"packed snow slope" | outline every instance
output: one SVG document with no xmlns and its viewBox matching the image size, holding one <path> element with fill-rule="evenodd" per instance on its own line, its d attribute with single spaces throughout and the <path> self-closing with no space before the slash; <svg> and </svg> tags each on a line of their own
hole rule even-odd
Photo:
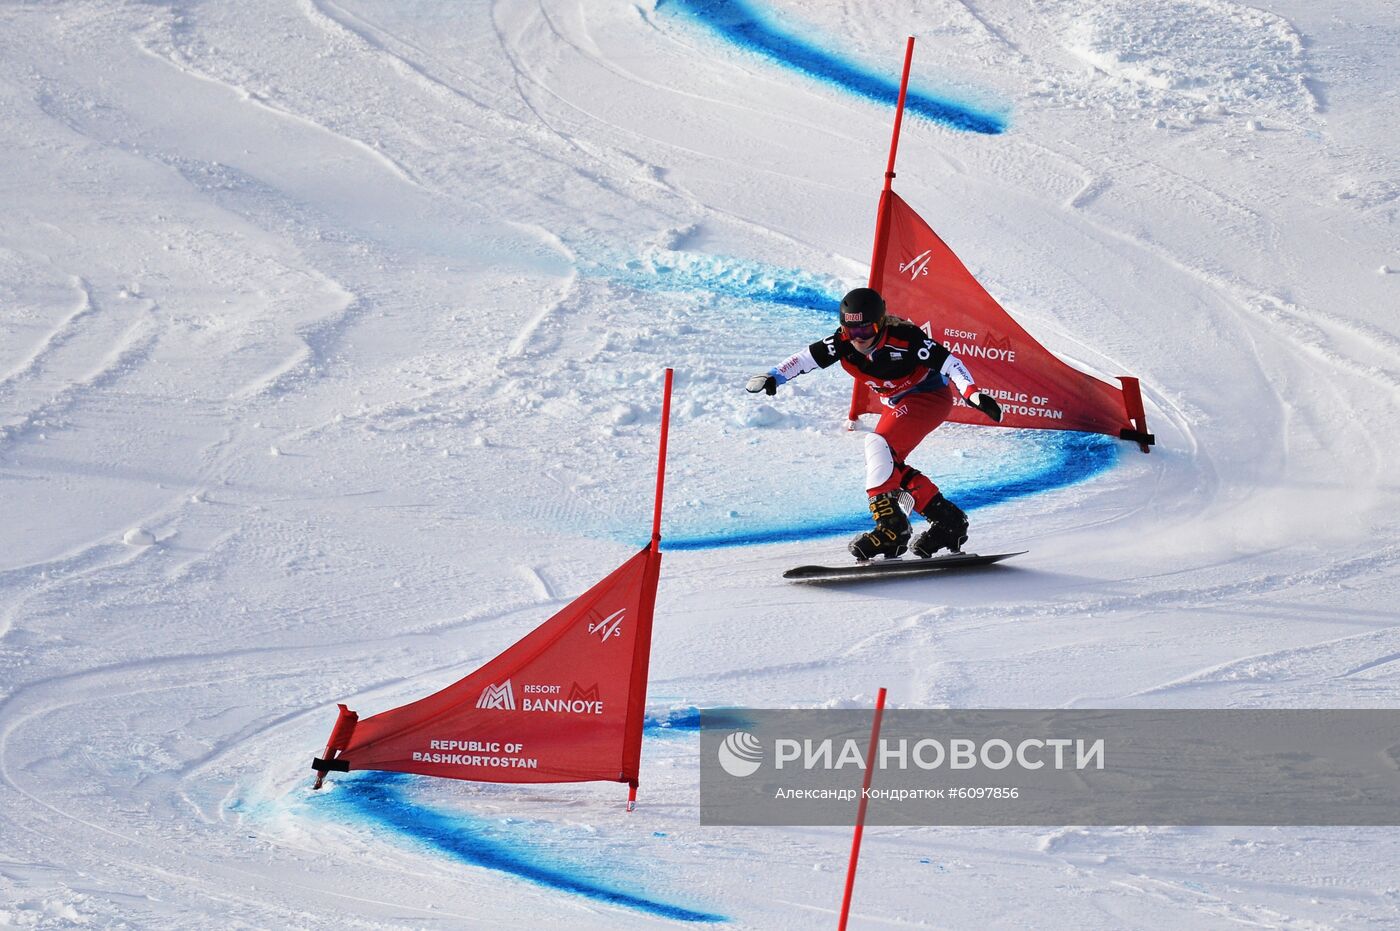
<svg viewBox="0 0 1400 931">
<path fill-rule="evenodd" d="M 630 927 L 720 922 L 753 929 L 831 925 L 849 838 L 845 830 L 708 829 L 698 826 L 696 706 L 867 706 L 882 685 L 898 707 L 1379 707 L 1400 699 L 1400 495 L 1397 462 L 1400 18 L 1388 0 L 1169 0 L 796 3 L 321 0 L 146 3 L 0 3 L 0 926 L 201 928 Z M 947 426 L 913 460 L 974 508 L 972 549 L 1030 549 L 1012 565 L 980 574 L 835 588 L 785 584 L 783 568 L 844 557 L 844 536 L 864 521 L 860 434 L 841 429 L 849 381 L 837 371 L 810 374 L 771 399 L 744 394 L 743 380 L 830 330 L 838 295 L 864 280 L 905 35 L 919 36 L 896 185 L 1012 313 L 1049 347 L 1089 372 L 1141 376 L 1159 444 L 1149 456 L 1111 440 Z M 1400 923 L 1400 841 L 1390 829 L 878 829 L 867 832 L 855 908 L 860 927 L 1387 927 Z M 662 572 L 639 811 L 624 817 L 618 785 L 514 787 L 352 773 L 313 795 L 308 770 L 343 700 L 366 715 L 427 694 L 475 668 L 623 561 L 648 532 L 663 367 L 677 370 Z"/>
</svg>

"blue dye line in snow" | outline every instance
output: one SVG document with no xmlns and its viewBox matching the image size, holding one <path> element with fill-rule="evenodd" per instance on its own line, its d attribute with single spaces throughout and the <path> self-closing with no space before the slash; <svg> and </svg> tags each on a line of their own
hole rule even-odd
<svg viewBox="0 0 1400 931">
<path fill-rule="evenodd" d="M 747 304 L 758 302 L 812 312 L 835 325 L 836 311 L 845 289 L 834 278 L 817 276 L 803 271 L 719 256 L 667 252 L 650 254 L 643 259 L 631 259 L 621 266 L 597 264 L 594 268 L 595 273 L 618 280 L 635 289 L 691 294 L 698 293 L 736 299 Z"/>
<path fill-rule="evenodd" d="M 644 720 L 644 733 L 654 736 L 659 736 L 667 733 L 700 731 L 701 727 L 701 708 L 692 707 L 676 708 L 661 713 L 649 713 Z M 704 713 L 712 726 L 736 729 L 745 729 L 753 727 L 752 720 L 739 712 L 720 709 L 706 709 Z"/>
<path fill-rule="evenodd" d="M 657 4 L 658 9 L 671 7 L 698 20 L 729 41 L 817 79 L 834 84 L 852 93 L 880 103 L 896 105 L 898 96 L 898 83 L 856 66 L 804 40 L 779 31 L 742 0 L 663 0 Z M 906 98 L 906 110 L 953 129 L 993 135 L 1002 133 L 1007 126 L 1004 117 L 949 99 L 909 89 Z"/>
<path fill-rule="evenodd" d="M 1028 474 L 1003 476 L 978 484 L 960 486 L 952 481 L 941 481 L 940 485 L 963 510 L 969 511 L 1085 481 L 1111 468 L 1118 459 L 1118 441 L 1105 435 L 1052 431 L 1027 431 L 1038 440 L 1038 451 L 1045 456 L 1044 461 Z M 868 517 L 852 514 L 811 522 L 796 521 L 776 526 L 771 525 L 740 531 L 716 531 L 663 540 L 663 549 L 674 551 L 707 549 L 795 541 L 853 533 L 868 527 Z"/>
<path fill-rule="evenodd" d="M 414 777 L 397 773 L 367 772 L 360 775 L 339 781 L 334 792 L 322 798 L 326 804 L 343 805 L 359 816 L 469 864 L 503 872 L 551 888 L 672 920 L 711 923 L 727 921 L 724 916 L 696 911 L 606 887 L 563 866 L 542 864 L 531 859 L 517 849 L 487 837 L 466 818 L 437 811 L 410 801 L 400 791 Z"/>
</svg>

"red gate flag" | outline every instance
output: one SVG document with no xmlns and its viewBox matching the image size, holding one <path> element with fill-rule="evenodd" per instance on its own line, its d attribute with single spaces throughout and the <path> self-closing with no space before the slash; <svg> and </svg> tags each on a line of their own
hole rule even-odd
<svg viewBox="0 0 1400 931">
<path fill-rule="evenodd" d="M 887 189 L 882 193 L 877 233 L 885 236 L 875 249 L 877 267 L 872 267 L 871 286 L 884 296 L 890 313 L 913 321 L 967 363 L 979 388 L 997 397 L 1004 414 L 1000 427 L 1071 430 L 1104 433 L 1149 444 L 1136 379 L 1124 379 L 1124 390 L 1068 366 L 1031 337 L 986 291 L 929 225 L 898 195 Z M 858 382 L 852 400 L 850 419 L 882 409 L 870 391 Z M 948 420 L 990 426 L 986 417 L 959 400 Z"/>
<path fill-rule="evenodd" d="M 666 369 L 652 542 L 544 623 L 476 671 L 430 696 L 360 721 L 344 703 L 322 758 L 313 759 L 318 789 L 328 771 L 385 770 L 461 779 L 513 783 L 616 781 L 630 784 L 632 800 L 638 783 L 652 628 L 660 566 L 660 517 L 673 371 Z"/>
<path fill-rule="evenodd" d="M 891 190 L 915 39 L 908 36 L 883 189 L 879 205 L 869 287 L 880 292 L 893 314 L 913 321 L 967 362 L 979 387 L 997 398 L 1004 414 L 1000 426 L 1099 432 L 1137 442 L 1144 453 L 1156 440 L 1148 431 L 1138 379 L 1119 375 L 1122 390 L 1066 365 L 1032 338 L 988 294 L 926 222 Z M 860 414 L 882 411 L 872 391 L 858 380 L 853 389 L 848 419 L 852 428 Z M 992 425 L 958 398 L 949 420 L 980 425 Z"/>
<path fill-rule="evenodd" d="M 566 782 L 603 780 L 633 783 L 637 780 L 645 703 L 646 670 L 661 554 L 649 545 L 572 603 L 475 672 L 425 698 L 354 723 L 333 756 L 312 765 L 341 771 L 373 769 L 494 782 Z"/>
</svg>

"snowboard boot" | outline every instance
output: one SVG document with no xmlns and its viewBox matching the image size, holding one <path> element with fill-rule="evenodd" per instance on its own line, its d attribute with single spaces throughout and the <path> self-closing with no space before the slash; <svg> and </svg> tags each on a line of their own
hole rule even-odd
<svg viewBox="0 0 1400 931">
<path fill-rule="evenodd" d="M 962 511 L 939 492 L 920 513 L 929 521 L 929 526 L 913 543 L 912 550 L 919 558 L 928 558 L 941 549 L 946 548 L 952 553 L 960 553 L 962 544 L 967 541 L 968 519 Z"/>
<path fill-rule="evenodd" d="M 906 552 L 911 534 L 910 524 L 900 504 L 898 491 L 875 495 L 869 499 L 869 508 L 876 525 L 873 530 L 862 534 L 850 543 L 848 549 L 858 560 L 867 561 L 879 556 L 894 558 Z"/>
</svg>

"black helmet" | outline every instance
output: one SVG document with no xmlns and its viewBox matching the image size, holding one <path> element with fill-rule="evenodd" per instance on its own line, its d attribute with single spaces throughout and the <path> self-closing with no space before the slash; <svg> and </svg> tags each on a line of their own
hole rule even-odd
<svg viewBox="0 0 1400 931">
<path fill-rule="evenodd" d="M 839 312 L 841 326 L 851 329 L 858 329 L 882 322 L 886 314 L 886 304 L 878 292 L 870 288 L 857 288 L 848 292 L 842 300 Z"/>
</svg>

